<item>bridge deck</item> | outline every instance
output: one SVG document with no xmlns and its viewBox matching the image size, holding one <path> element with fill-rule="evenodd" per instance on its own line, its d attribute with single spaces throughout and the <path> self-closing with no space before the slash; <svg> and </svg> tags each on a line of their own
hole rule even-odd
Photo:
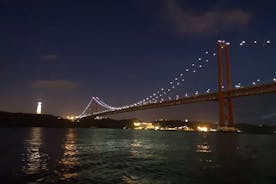
<svg viewBox="0 0 276 184">
<path fill-rule="evenodd" d="M 217 92 L 215 93 L 211 93 L 188 97 L 179 98 L 178 100 L 168 100 L 160 103 L 160 102 L 156 103 L 152 103 L 139 106 L 135 106 L 124 109 L 107 111 L 93 114 L 91 117 L 96 116 L 102 116 L 116 114 L 129 112 L 138 111 L 142 110 L 159 108 L 164 107 L 180 105 L 185 104 L 195 103 L 211 101 L 217 101 L 218 99 L 218 94 Z M 242 88 L 234 89 L 230 91 L 224 91 L 224 94 L 225 98 L 230 98 L 228 97 L 235 98 L 245 96 L 249 96 L 265 94 L 274 93 L 276 92 L 276 83 L 271 83 L 273 84 L 268 84 Z"/>
</svg>

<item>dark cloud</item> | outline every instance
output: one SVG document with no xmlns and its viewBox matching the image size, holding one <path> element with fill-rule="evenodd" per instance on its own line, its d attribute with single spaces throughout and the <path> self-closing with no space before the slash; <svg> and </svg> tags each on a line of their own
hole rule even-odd
<svg viewBox="0 0 276 184">
<path fill-rule="evenodd" d="M 42 59 L 45 61 L 54 61 L 58 59 L 59 58 L 58 55 L 54 54 L 50 54 L 42 56 Z"/>
<path fill-rule="evenodd" d="M 33 88 L 41 89 L 54 90 L 70 90 L 74 89 L 78 87 L 78 85 L 77 83 L 65 80 L 36 80 L 31 84 Z"/>
<path fill-rule="evenodd" d="M 185 11 L 183 7 L 174 0 L 166 0 L 165 6 L 166 14 L 167 18 L 173 27 L 173 29 L 179 33 L 184 34 L 214 34 L 218 30 L 229 28 L 237 29 L 238 28 L 243 28 L 247 26 L 251 18 L 251 16 L 249 13 L 239 9 L 231 10 L 217 10 L 207 11 L 201 14 L 195 14 L 192 12 Z"/>
<path fill-rule="evenodd" d="M 275 112 L 273 113 L 267 114 L 261 117 L 264 119 L 268 119 L 275 120 L 276 118 L 276 113 Z"/>
</svg>

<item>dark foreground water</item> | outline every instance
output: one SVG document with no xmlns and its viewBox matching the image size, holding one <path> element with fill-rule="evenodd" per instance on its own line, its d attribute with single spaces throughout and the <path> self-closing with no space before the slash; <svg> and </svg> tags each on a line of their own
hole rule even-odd
<svg viewBox="0 0 276 184">
<path fill-rule="evenodd" d="M 1 156 L 0 167 L 0 183 L 106 183 L 127 183 L 131 184 L 156 183 L 221 183 L 276 183 L 276 135 L 227 134 L 220 134 L 216 133 L 208 134 L 158 131 L 143 131 L 100 129 L 61 129 L 39 128 L 4 128 L 0 130 Z"/>
</svg>

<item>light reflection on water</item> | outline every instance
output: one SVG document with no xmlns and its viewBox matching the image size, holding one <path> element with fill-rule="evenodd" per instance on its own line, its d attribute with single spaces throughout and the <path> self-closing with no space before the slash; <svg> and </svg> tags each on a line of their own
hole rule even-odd
<svg viewBox="0 0 276 184">
<path fill-rule="evenodd" d="M 28 174 L 35 174 L 40 172 L 38 171 L 45 170 L 45 172 L 48 168 L 47 167 L 47 154 L 43 153 L 40 151 L 42 142 L 42 128 L 32 128 L 30 133 L 30 137 L 24 141 L 26 151 L 23 157 L 22 161 L 26 163 L 22 168 L 23 173 Z"/>
<path fill-rule="evenodd" d="M 138 140 L 136 139 L 135 138 L 131 144 L 131 154 L 134 156 L 138 154 L 139 152 L 139 150 L 142 146 L 141 142 Z"/>
<path fill-rule="evenodd" d="M 211 152 L 210 148 L 207 143 L 205 143 L 197 145 L 197 150 L 195 151 L 202 153 L 207 153 Z"/>
<path fill-rule="evenodd" d="M 0 171 L 1 177 L 6 179 L 4 183 L 125 183 L 131 184 L 142 183 L 243 183 L 273 183 L 276 178 L 276 171 L 275 162 L 276 148 L 275 136 L 271 135 L 220 134 L 218 133 L 206 134 L 175 132 L 143 131 L 99 129 L 60 129 L 33 128 L 29 129 L 16 130 L 18 136 L 9 136 L 14 129 L 2 131 L 0 128 L 0 139 L 1 145 L 5 145 L 5 138 L 16 139 L 12 142 L 18 143 L 22 142 L 23 146 L 11 147 L 6 146 L 6 150 L 2 154 L 8 152 L 5 156 L 5 160 L 14 168 L 18 168 L 16 173 L 5 177 Z M 20 163 L 12 162 L 20 157 Z M 15 152 L 11 149 L 19 149 Z"/>
<path fill-rule="evenodd" d="M 73 169 L 79 164 L 78 159 L 78 151 L 77 146 L 75 141 L 76 137 L 75 129 L 68 129 L 64 132 L 65 136 L 60 143 L 62 144 L 57 147 L 53 148 L 45 148 L 48 143 L 43 136 L 43 132 L 46 129 L 40 128 L 30 128 L 30 135 L 24 140 L 24 144 L 25 150 L 23 155 L 22 153 L 22 160 L 23 164 L 21 169 L 23 174 L 28 175 L 33 175 L 36 179 L 36 181 L 47 181 L 69 180 L 77 176 L 79 174 Z M 51 172 L 48 167 L 48 162 L 55 167 L 53 175 L 45 178 L 40 176 Z M 51 151 L 46 149 L 55 149 L 61 149 L 56 152 L 57 153 L 51 154 L 46 153 Z M 56 158 L 50 158 L 54 156 Z M 53 161 L 58 163 L 52 163 Z M 44 148 L 43 150 L 42 145 Z"/>
<path fill-rule="evenodd" d="M 206 133 L 201 133 L 201 137 L 200 137 L 201 139 L 199 143 L 199 144 L 196 145 L 196 152 L 203 153 L 208 153 L 212 152 L 212 151 L 209 145 L 208 140 L 208 134 Z"/>
<path fill-rule="evenodd" d="M 74 167 L 78 165 L 79 163 L 77 146 L 75 140 L 76 135 L 75 134 L 75 129 L 68 129 L 67 131 L 65 140 L 64 145 L 64 153 L 60 161 L 59 160 L 59 164 L 61 164 L 61 168 L 64 168 L 60 178 L 60 180 L 69 180 L 72 178 L 76 177 L 78 174 L 74 169 Z"/>
</svg>

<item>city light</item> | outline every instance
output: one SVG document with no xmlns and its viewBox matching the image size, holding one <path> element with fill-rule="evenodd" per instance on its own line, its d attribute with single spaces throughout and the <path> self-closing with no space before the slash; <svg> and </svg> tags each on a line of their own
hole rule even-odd
<svg viewBox="0 0 276 184">
<path fill-rule="evenodd" d="M 197 126 L 197 130 L 200 132 L 208 132 L 208 127 L 202 126 Z"/>
<path fill-rule="evenodd" d="M 134 122 L 133 125 L 134 125 L 134 129 L 137 130 L 157 130 L 161 127 L 157 126 L 156 126 L 149 122 Z"/>
<path fill-rule="evenodd" d="M 69 115 L 67 117 L 66 115 L 66 119 L 73 121 L 79 118 L 79 116 Z"/>
</svg>

